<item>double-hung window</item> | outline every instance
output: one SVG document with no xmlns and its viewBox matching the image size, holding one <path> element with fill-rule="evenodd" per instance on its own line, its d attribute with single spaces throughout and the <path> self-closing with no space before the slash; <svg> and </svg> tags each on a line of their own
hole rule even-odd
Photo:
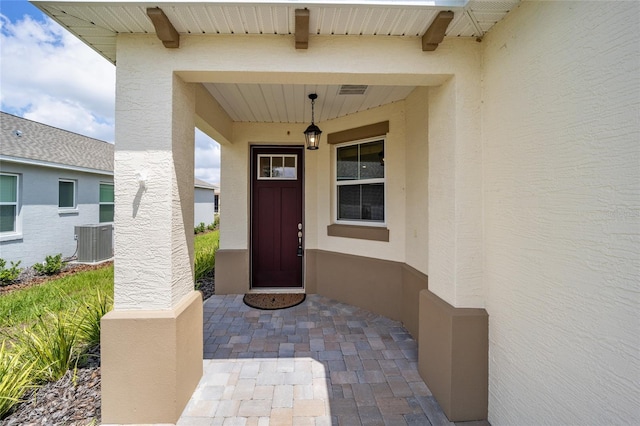
<svg viewBox="0 0 640 426">
<path fill-rule="evenodd" d="M 384 137 L 367 140 L 342 144 L 336 146 L 336 218 L 336 223 L 352 224 L 381 225 L 385 224 L 385 198 Z"/>
<path fill-rule="evenodd" d="M 113 222 L 114 218 L 114 185 L 110 183 L 100 183 L 99 208 L 99 223 L 108 222 Z"/>
<path fill-rule="evenodd" d="M 6 236 L 19 233 L 19 174 L 0 173 L 0 236 Z"/>
<path fill-rule="evenodd" d="M 58 206 L 60 211 L 72 210 L 76 210 L 77 206 L 76 201 L 76 180 L 59 179 L 59 201 Z"/>
</svg>

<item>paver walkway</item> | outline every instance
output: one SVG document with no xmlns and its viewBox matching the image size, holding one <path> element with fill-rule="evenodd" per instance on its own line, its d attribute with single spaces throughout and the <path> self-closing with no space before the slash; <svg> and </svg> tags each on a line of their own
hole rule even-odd
<svg viewBox="0 0 640 426">
<path fill-rule="evenodd" d="M 240 296 L 212 296 L 204 304 L 204 375 L 177 425 L 376 425 L 451 425 L 417 372 L 417 344 L 400 323 L 364 310 L 317 295 L 309 295 L 303 304 L 285 310 L 263 311 L 247 307 Z"/>
</svg>

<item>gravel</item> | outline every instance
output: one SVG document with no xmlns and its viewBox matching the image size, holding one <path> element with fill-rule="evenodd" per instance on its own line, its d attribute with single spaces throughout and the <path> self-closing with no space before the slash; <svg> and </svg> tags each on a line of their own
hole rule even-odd
<svg viewBox="0 0 640 426">
<path fill-rule="evenodd" d="M 97 425 L 101 424 L 100 365 L 100 350 L 97 346 L 90 353 L 89 361 L 81 368 L 68 371 L 64 377 L 57 382 L 49 383 L 28 393 L 23 397 L 25 401 L 14 408 L 10 415 L 0 421 L 0 426 L 35 425 L 59 425 L 76 426 Z M 202 292 L 204 300 L 208 299 L 215 292 L 214 273 L 212 272 L 196 283 L 196 288 Z M 9 291 L 27 286 L 33 285 L 28 278 L 23 280 L 14 288 L 4 290 Z M 36 280 L 40 278 L 32 275 Z"/>
</svg>

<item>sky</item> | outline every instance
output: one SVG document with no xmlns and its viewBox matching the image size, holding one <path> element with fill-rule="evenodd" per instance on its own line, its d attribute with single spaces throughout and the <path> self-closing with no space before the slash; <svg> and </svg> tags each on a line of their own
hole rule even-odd
<svg viewBox="0 0 640 426">
<path fill-rule="evenodd" d="M 0 110 L 8 113 L 87 136 L 114 143 L 115 86 L 115 66 L 65 30 L 26 0 L 0 0 Z M 213 140 L 196 128 L 195 139 L 195 177 L 219 185 L 220 157 L 220 146 Z"/>
</svg>

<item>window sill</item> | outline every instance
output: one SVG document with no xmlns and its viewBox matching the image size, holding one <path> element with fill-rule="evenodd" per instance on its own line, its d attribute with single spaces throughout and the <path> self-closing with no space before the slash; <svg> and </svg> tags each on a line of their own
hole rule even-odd
<svg viewBox="0 0 640 426">
<path fill-rule="evenodd" d="M 0 242 L 11 241 L 21 240 L 23 239 L 23 235 L 20 233 L 9 233 L 11 234 L 1 235 L 0 236 Z"/>
<path fill-rule="evenodd" d="M 79 210 L 77 209 L 59 209 L 58 211 L 59 215 L 77 215 L 79 214 Z"/>
<path fill-rule="evenodd" d="M 389 242 L 389 229 L 385 227 L 367 226 L 346 225 L 338 224 L 333 224 L 328 226 L 327 227 L 327 235 L 330 236 L 359 239 L 367 240 Z"/>
</svg>

